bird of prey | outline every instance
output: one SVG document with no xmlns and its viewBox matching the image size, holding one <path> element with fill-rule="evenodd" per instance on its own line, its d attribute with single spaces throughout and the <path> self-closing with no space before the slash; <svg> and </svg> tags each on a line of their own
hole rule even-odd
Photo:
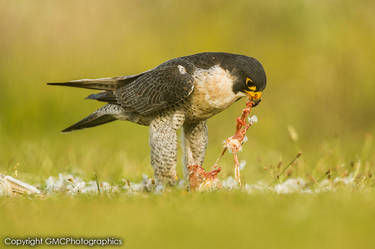
<svg viewBox="0 0 375 249">
<path fill-rule="evenodd" d="M 250 95 L 257 105 L 260 101 L 262 93 L 266 86 L 266 74 L 260 62 L 254 58 L 243 55 L 218 52 L 205 52 L 169 60 L 150 70 L 134 75 L 95 79 L 83 79 L 60 83 L 47 83 L 51 85 L 67 86 L 92 89 L 104 91 L 90 95 L 86 98 L 108 103 L 90 115 L 73 125 L 63 130 L 65 132 L 101 125 L 116 120 L 125 120 L 150 127 L 151 164 L 154 170 L 154 176 L 157 183 L 164 184 L 175 184 L 177 179 L 176 173 L 177 151 L 177 137 L 176 133 L 179 128 L 183 128 L 184 173 L 186 178 L 188 174 L 187 167 L 191 165 L 203 165 L 208 139 L 206 120 L 216 114 L 222 111 L 241 98 Z"/>
</svg>

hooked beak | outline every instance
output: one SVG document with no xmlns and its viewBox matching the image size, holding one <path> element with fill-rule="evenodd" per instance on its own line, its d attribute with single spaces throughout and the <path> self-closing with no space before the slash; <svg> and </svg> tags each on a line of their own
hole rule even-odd
<svg viewBox="0 0 375 249">
<path fill-rule="evenodd" d="M 249 91 L 245 91 L 246 93 L 249 97 L 249 99 L 253 101 L 254 103 L 253 107 L 257 106 L 261 101 L 262 92 L 258 91 L 259 92 Z"/>
</svg>

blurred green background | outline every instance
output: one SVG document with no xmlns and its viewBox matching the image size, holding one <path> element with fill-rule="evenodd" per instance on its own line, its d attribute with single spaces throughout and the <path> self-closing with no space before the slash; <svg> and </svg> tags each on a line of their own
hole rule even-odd
<svg viewBox="0 0 375 249">
<path fill-rule="evenodd" d="M 237 53 L 255 57 L 262 62 L 267 73 L 268 83 L 262 102 L 253 112 L 260 120 L 248 132 L 249 140 L 239 157 L 248 163 L 242 174 L 243 182 L 252 183 L 259 180 L 272 181 L 274 176 L 270 172 L 280 161 L 287 162 L 300 150 L 304 155 L 289 175 L 322 179 L 329 169 L 339 175 L 351 170 L 352 163 L 360 161 L 368 174 L 373 172 L 375 161 L 373 139 L 375 128 L 374 102 L 375 90 L 375 32 L 374 1 L 335 0 L 325 1 L 298 0 L 241 1 L 174 1 L 170 0 L 140 1 L 88 1 L 74 0 L 54 1 L 0 0 L 0 172 L 10 174 L 17 172 L 19 177 L 32 183 L 43 183 L 46 177 L 61 172 L 72 172 L 91 179 L 95 173 L 103 180 L 115 182 L 123 178 L 138 181 L 143 173 L 153 174 L 149 163 L 148 128 L 120 121 L 94 128 L 62 135 L 60 131 L 98 108 L 101 103 L 82 100 L 93 91 L 82 89 L 47 87 L 45 83 L 78 79 L 134 74 L 150 69 L 171 58 L 207 51 L 219 51 Z M 211 167 L 221 150 L 223 140 L 233 134 L 235 121 L 244 105 L 244 99 L 209 121 L 209 144 L 205 164 L 206 169 Z M 233 174 L 231 156 L 227 155 L 222 162 L 223 177 Z M 15 218 L 8 218 L 9 231 L 22 231 Z M 4 213 L 9 213 L 19 205 L 3 203 Z M 288 128 L 297 131 L 298 139 L 292 140 Z M 275 197 L 275 207 L 288 205 Z M 275 196 L 259 197 L 265 203 Z M 85 203 L 75 200 L 78 208 Z M 40 208 L 47 209 L 49 205 L 41 204 Z M 311 212 L 311 221 L 318 217 Z M 219 198 L 224 206 L 225 198 Z M 189 200 L 182 200 L 188 206 Z M 153 201 L 148 206 L 150 212 Z M 265 209 L 264 217 L 269 217 Z M 313 207 L 320 208 L 316 202 Z M 235 212 L 237 206 L 231 205 Z"/>
</svg>

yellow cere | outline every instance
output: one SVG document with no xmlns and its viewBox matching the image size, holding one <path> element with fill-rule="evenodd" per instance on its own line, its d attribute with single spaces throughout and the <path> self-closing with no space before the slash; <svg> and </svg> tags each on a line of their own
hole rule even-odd
<svg viewBox="0 0 375 249">
<path fill-rule="evenodd" d="M 253 86 L 249 87 L 249 90 L 254 91 L 256 90 L 256 86 Z"/>
<path fill-rule="evenodd" d="M 251 98 L 252 99 L 257 100 L 261 98 L 262 94 L 262 92 L 258 91 L 259 92 L 250 91 L 246 91 L 247 93 Z"/>
</svg>

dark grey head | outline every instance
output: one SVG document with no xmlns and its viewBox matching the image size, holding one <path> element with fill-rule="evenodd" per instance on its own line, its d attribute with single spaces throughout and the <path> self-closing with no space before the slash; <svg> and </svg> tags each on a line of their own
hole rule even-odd
<svg viewBox="0 0 375 249">
<path fill-rule="evenodd" d="M 235 93 L 242 92 L 254 98 L 256 104 L 260 103 L 260 98 L 262 93 L 266 86 L 266 75 L 262 65 L 259 61 L 254 58 L 242 55 L 233 55 L 225 58 L 222 62 L 222 67 L 230 71 L 232 75 L 236 77 L 236 81 L 233 86 L 233 92 Z"/>
<path fill-rule="evenodd" d="M 223 68 L 229 71 L 236 79 L 233 85 L 233 92 L 235 93 L 242 92 L 252 97 L 256 104 L 260 103 L 260 99 L 262 92 L 266 86 L 266 75 L 262 65 L 257 59 L 243 55 L 227 53 L 217 52 L 206 52 L 185 57 L 194 63 L 197 67 L 204 68 L 209 68 L 215 65 L 219 64 Z"/>
</svg>

